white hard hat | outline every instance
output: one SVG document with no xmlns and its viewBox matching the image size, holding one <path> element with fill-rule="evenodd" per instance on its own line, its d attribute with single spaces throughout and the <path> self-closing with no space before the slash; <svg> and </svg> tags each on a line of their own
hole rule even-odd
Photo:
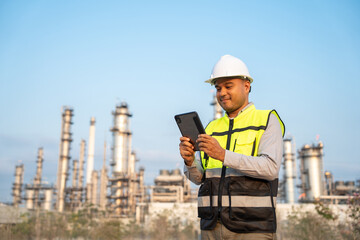
<svg viewBox="0 0 360 240">
<path fill-rule="evenodd" d="M 211 78 L 204 82 L 206 82 L 212 84 L 210 85 L 214 85 L 216 80 L 219 78 L 228 77 L 239 77 L 243 79 L 249 80 L 252 84 L 253 80 L 249 73 L 247 68 L 244 62 L 237 58 L 230 55 L 225 55 L 220 58 L 220 59 L 215 65 L 213 68 L 212 73 L 210 77 Z"/>
</svg>

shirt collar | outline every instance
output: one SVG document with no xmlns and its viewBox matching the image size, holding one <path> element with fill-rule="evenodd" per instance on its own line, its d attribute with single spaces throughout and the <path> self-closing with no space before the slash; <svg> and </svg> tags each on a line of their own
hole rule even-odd
<svg viewBox="0 0 360 240">
<path fill-rule="evenodd" d="M 249 102 L 241 111 L 240 110 L 237 116 L 233 118 L 230 118 L 226 112 L 226 116 L 227 115 L 229 119 L 233 119 L 237 117 L 243 112 L 250 108 L 250 107 L 254 105 L 253 102 Z"/>
</svg>

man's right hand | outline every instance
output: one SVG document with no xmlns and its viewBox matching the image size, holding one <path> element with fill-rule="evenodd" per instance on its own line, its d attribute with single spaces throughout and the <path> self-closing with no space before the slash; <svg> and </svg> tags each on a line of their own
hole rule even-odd
<svg viewBox="0 0 360 240">
<path fill-rule="evenodd" d="M 184 161 L 187 166 L 191 166 L 194 160 L 195 156 L 194 146 L 190 143 L 190 139 L 186 137 L 181 137 L 180 140 L 179 148 L 180 152 L 181 155 L 184 160 Z"/>
</svg>

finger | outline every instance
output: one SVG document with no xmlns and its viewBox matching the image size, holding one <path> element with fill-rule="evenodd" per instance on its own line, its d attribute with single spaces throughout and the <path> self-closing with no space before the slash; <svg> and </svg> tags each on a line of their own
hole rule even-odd
<svg viewBox="0 0 360 240">
<path fill-rule="evenodd" d="M 198 137 L 199 140 L 200 138 L 200 141 L 210 141 L 214 138 L 206 134 L 199 134 Z"/>
<path fill-rule="evenodd" d="M 184 158 L 186 158 L 194 156 L 194 151 L 190 150 L 186 150 L 184 151 L 180 151 L 181 156 Z"/>
<path fill-rule="evenodd" d="M 198 145 L 200 150 L 206 153 L 207 153 L 208 149 L 209 149 L 207 144 L 203 143 L 199 143 Z"/>
<path fill-rule="evenodd" d="M 183 155 L 186 156 L 190 156 L 194 155 L 194 152 L 193 147 L 181 147 L 179 148 L 180 152 L 180 153 L 183 157 Z"/>
<path fill-rule="evenodd" d="M 187 141 L 183 141 L 179 143 L 179 145 L 184 146 L 188 146 L 192 145 L 191 142 Z"/>
<path fill-rule="evenodd" d="M 200 134 L 197 136 L 203 138 L 208 139 L 213 138 L 209 135 L 205 134 Z"/>
<path fill-rule="evenodd" d="M 205 145 L 212 144 L 212 142 L 207 139 L 199 139 L 199 141 L 197 141 L 197 144 L 201 144 L 199 143 L 203 144 L 207 144 Z"/>
<path fill-rule="evenodd" d="M 201 142 L 207 142 L 207 138 L 203 137 L 204 136 L 199 136 L 196 141 L 196 142 L 200 143 Z"/>
<path fill-rule="evenodd" d="M 205 139 L 205 136 L 204 138 L 205 134 L 199 134 L 197 139 Z"/>
<path fill-rule="evenodd" d="M 186 137 L 180 137 L 180 141 L 183 142 L 190 142 L 190 138 Z"/>
<path fill-rule="evenodd" d="M 179 147 L 180 151 L 193 151 L 194 148 L 193 145 L 181 145 L 180 143 Z"/>
<path fill-rule="evenodd" d="M 212 148 L 210 147 L 214 146 L 213 142 L 206 139 L 204 140 L 205 141 L 201 140 L 196 144 L 200 145 L 205 146 L 209 148 Z"/>
<path fill-rule="evenodd" d="M 178 145 L 181 147 L 187 148 L 194 149 L 193 143 L 192 145 L 190 142 L 184 141 L 186 142 L 182 142 Z"/>
<path fill-rule="evenodd" d="M 208 144 L 206 142 L 202 142 L 202 141 L 198 143 L 198 146 L 201 147 L 206 147 Z"/>
</svg>

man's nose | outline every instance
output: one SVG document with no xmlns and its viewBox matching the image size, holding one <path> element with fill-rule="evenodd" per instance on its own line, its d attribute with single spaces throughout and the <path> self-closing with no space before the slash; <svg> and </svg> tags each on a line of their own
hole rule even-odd
<svg viewBox="0 0 360 240">
<path fill-rule="evenodd" d="M 225 89 L 223 88 L 222 88 L 218 90 L 218 92 L 220 96 L 224 96 L 226 93 Z"/>
</svg>

